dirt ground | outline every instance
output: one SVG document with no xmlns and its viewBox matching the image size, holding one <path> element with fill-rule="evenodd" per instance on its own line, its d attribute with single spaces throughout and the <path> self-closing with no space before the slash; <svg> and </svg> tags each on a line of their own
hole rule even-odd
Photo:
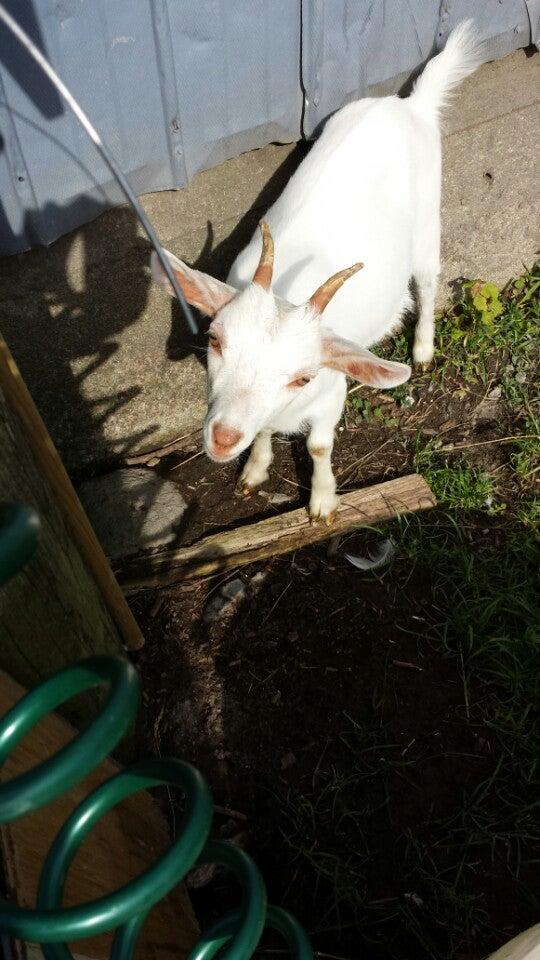
<svg viewBox="0 0 540 960">
<path fill-rule="evenodd" d="M 423 633 L 436 605 L 429 565 L 397 560 L 395 575 L 361 574 L 344 559 L 344 551 L 365 556 L 381 533 L 356 530 L 335 552 L 325 544 L 215 579 L 136 597 L 132 604 L 147 641 L 138 661 L 144 684 L 144 705 L 139 727 L 141 749 L 180 756 L 195 763 L 210 780 L 217 804 L 230 809 L 215 816 L 218 836 L 238 837 L 262 867 L 271 899 L 293 911 L 309 931 L 321 957 L 427 958 L 447 956 L 445 930 L 423 918 L 429 937 L 424 944 L 391 908 L 395 902 L 413 913 L 422 895 L 408 888 L 395 861 L 406 854 L 399 844 L 407 837 L 428 851 L 438 843 L 432 826 L 459 809 L 465 791 L 491 775 L 490 730 L 466 722 L 463 705 L 463 682 L 457 661 L 443 656 Z M 504 445 L 485 443 L 512 430 L 505 409 L 484 385 L 463 391 L 459 382 L 445 388 L 415 376 L 405 395 L 398 398 L 363 390 L 349 403 L 337 437 L 333 462 L 341 491 L 402 475 L 412 469 L 416 445 L 436 439 L 447 447 L 467 445 L 469 464 L 498 475 L 503 487 L 508 453 Z M 159 470 L 176 481 L 193 502 L 181 538 L 187 544 L 204 534 L 307 503 L 310 467 L 304 440 L 277 441 L 270 481 L 258 495 L 246 500 L 235 489 L 241 465 L 218 466 L 205 459 L 194 436 L 192 448 L 162 460 Z M 531 906 L 522 889 L 528 883 L 525 866 L 518 881 L 480 847 L 468 885 L 469 895 L 482 894 L 482 908 L 490 922 L 479 933 L 479 953 L 461 951 L 461 957 L 480 956 L 507 936 L 535 921 Z M 362 916 L 332 901 L 334 863 L 314 879 L 304 863 L 331 848 L 345 817 L 358 823 L 358 850 L 352 851 L 364 883 Z M 328 837 L 310 829 L 311 810 L 336 792 L 332 780 L 352 763 L 362 772 L 353 790 L 352 809 L 330 811 Z M 203 917 L 228 900 L 228 884 L 219 878 L 193 896 Z M 499 536 L 497 521 L 488 517 L 470 527 L 471 551 Z M 232 582 L 237 598 L 215 611 L 225 582 Z M 432 851 L 443 875 L 446 855 Z M 300 856 L 296 840 L 299 834 L 304 837 Z M 163 797 L 165 808 L 171 814 L 170 798 Z"/>
</svg>

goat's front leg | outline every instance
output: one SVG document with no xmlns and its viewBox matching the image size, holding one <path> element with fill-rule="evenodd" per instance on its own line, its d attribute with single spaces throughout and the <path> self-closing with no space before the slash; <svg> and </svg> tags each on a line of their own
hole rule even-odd
<svg viewBox="0 0 540 960">
<path fill-rule="evenodd" d="M 313 462 L 313 470 L 309 513 L 311 521 L 322 520 L 329 526 L 333 523 L 339 500 L 336 494 L 336 483 L 331 464 L 331 457 L 334 440 L 334 425 L 318 424 L 313 425 L 308 437 L 308 449 Z"/>
<path fill-rule="evenodd" d="M 250 454 L 240 478 L 240 485 L 244 495 L 248 496 L 268 479 L 268 468 L 272 460 L 271 431 L 262 431 L 256 437 L 252 446 Z"/>
</svg>

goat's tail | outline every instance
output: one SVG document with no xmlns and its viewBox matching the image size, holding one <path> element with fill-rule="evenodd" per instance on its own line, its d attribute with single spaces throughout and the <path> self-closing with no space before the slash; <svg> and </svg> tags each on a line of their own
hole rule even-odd
<svg viewBox="0 0 540 960">
<path fill-rule="evenodd" d="M 483 63 L 485 55 L 472 20 L 464 20 L 452 31 L 443 50 L 428 63 L 415 84 L 411 96 L 412 103 L 427 118 L 437 122 L 441 111 L 445 106 L 454 88 Z"/>
</svg>

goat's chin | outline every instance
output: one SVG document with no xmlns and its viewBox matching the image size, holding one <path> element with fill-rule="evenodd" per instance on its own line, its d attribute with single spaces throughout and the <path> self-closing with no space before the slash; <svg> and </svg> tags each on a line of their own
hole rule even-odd
<svg viewBox="0 0 540 960">
<path fill-rule="evenodd" d="M 231 462 L 237 459 L 243 451 L 245 447 L 239 449 L 235 448 L 232 452 L 221 452 L 214 447 L 211 447 L 205 443 L 204 448 L 206 454 L 211 461 L 222 464 Z"/>
</svg>

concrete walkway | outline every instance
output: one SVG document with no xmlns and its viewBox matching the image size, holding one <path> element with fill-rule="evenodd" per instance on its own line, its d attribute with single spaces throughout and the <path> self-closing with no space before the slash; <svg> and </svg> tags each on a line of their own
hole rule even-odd
<svg viewBox="0 0 540 960">
<path fill-rule="evenodd" d="M 130 210 L 122 208 L 105 214 L 47 249 L 40 249 L 0 262 L 1 328 L 69 470 L 76 471 L 159 446 L 199 427 L 205 410 L 204 339 L 194 345 L 187 335 L 178 309 L 152 287 L 147 274 L 148 244 Z M 461 87 L 446 125 L 444 156 L 442 273 L 439 304 L 448 300 L 451 282 L 460 276 L 481 277 L 502 284 L 537 257 L 540 208 L 536 159 L 540 132 L 540 55 L 521 52 L 484 67 Z M 305 145 L 267 146 L 198 175 L 187 190 L 148 195 L 143 202 L 164 244 L 181 258 L 223 277 L 263 212 L 277 197 L 306 150 Z"/>
</svg>

